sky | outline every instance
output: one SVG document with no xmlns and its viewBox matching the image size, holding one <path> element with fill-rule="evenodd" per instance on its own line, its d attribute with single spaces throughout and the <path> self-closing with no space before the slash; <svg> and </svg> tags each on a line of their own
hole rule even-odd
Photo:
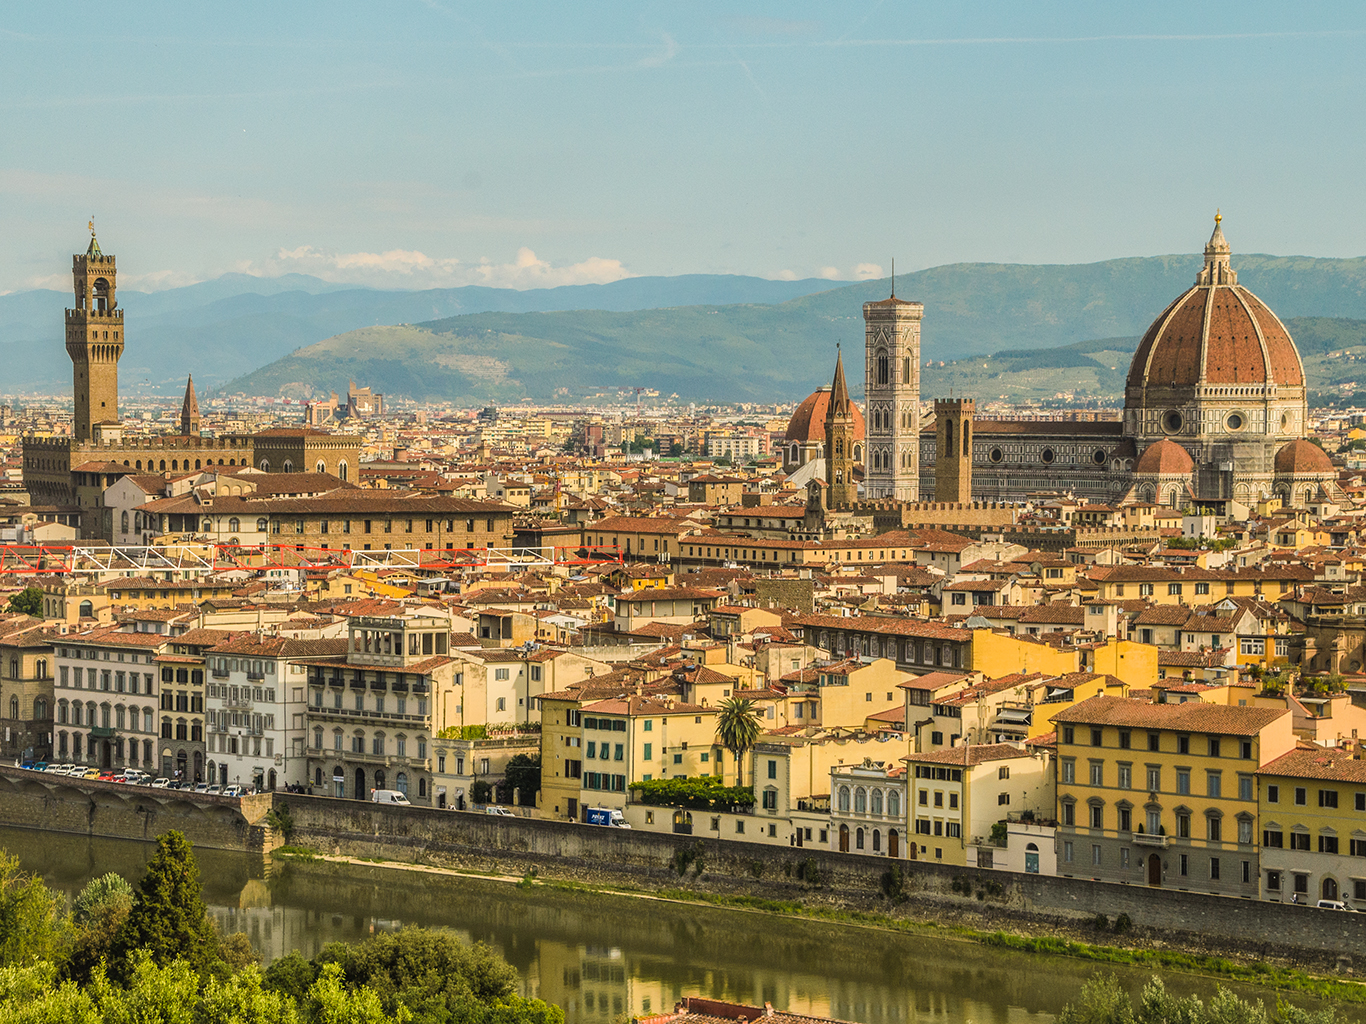
<svg viewBox="0 0 1366 1024">
<path fill-rule="evenodd" d="M 57 1 L 0 8 L 0 292 L 69 285 L 70 253 L 85 250 L 92 215 L 104 251 L 118 255 L 122 285 L 151 291 L 238 272 L 271 276 L 292 272 L 381 287 L 414 288 L 483 284 L 523 288 L 695 272 L 854 280 L 955 262 L 1080 263 L 1117 257 L 1200 251 L 1219 207 L 1233 251 L 1344 257 L 1366 254 L 1362 172 L 1366 160 L 1366 5 L 1343 3 L 709 3 L 565 4 L 437 0 L 200 4 L 146 1 L 103 7 Z"/>
</svg>

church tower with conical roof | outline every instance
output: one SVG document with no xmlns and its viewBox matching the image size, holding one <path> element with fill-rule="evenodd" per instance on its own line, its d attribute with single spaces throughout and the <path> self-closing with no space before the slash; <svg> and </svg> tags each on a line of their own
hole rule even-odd
<svg viewBox="0 0 1366 1024">
<path fill-rule="evenodd" d="M 920 330 L 924 304 L 896 298 L 893 282 L 890 298 L 864 304 L 866 362 L 865 393 L 866 452 L 865 489 L 867 498 L 917 501 L 919 496 L 920 376 Z"/>
<path fill-rule="evenodd" d="M 196 437 L 200 436 L 201 416 L 193 383 L 192 374 L 188 378 L 180 418 L 180 429 L 182 435 Z"/>
<path fill-rule="evenodd" d="M 827 503 L 830 508 L 853 505 L 858 497 L 854 473 L 856 447 L 854 407 L 849 395 L 841 355 L 837 353 L 837 363 L 825 423 Z"/>
<path fill-rule="evenodd" d="M 75 440 L 80 442 L 94 439 L 101 425 L 118 425 L 118 362 L 124 350 L 124 317 L 117 305 L 115 257 L 102 254 L 92 227 L 90 243 L 86 253 L 73 255 L 74 308 L 65 310 L 66 349 L 72 361 L 75 414 L 73 430 Z"/>
</svg>

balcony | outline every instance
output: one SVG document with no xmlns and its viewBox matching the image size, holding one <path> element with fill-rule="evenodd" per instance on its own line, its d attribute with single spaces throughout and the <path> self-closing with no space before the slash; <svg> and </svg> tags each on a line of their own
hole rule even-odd
<svg viewBox="0 0 1366 1024">
<path fill-rule="evenodd" d="M 1171 838 L 1164 834 L 1158 834 L 1139 832 L 1131 833 L 1131 839 L 1134 845 L 1158 848 L 1165 848 L 1169 846 Z"/>
</svg>

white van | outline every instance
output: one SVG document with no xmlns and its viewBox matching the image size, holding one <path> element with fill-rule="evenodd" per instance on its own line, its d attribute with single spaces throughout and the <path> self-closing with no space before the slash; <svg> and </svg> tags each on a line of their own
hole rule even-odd
<svg viewBox="0 0 1366 1024">
<path fill-rule="evenodd" d="M 410 802 L 404 793 L 396 790 L 382 789 L 372 790 L 372 802 L 384 804 L 390 804 L 411 806 Z"/>
</svg>

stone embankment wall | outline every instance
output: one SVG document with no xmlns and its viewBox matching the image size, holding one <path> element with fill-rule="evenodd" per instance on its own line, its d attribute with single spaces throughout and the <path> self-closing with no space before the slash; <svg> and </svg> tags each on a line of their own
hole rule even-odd
<svg viewBox="0 0 1366 1024">
<path fill-rule="evenodd" d="M 1320 966 L 1366 969 L 1366 915 L 1136 886 L 954 867 L 923 861 L 892 861 L 882 858 L 599 827 L 566 822 L 367 804 L 334 799 L 277 795 L 293 820 L 292 842 L 332 854 L 382 858 L 517 876 L 535 868 L 541 877 L 659 888 L 684 887 L 703 891 L 922 916 L 942 916 L 986 929 L 1017 924 L 1037 933 L 1042 925 L 1081 926 L 1104 914 L 1110 921 L 1127 914 L 1137 935 L 1193 950 L 1282 958 L 1296 955 Z"/>
<path fill-rule="evenodd" d="M 196 846 L 222 850 L 266 852 L 282 842 L 263 821 L 273 803 L 271 794 L 233 798 L 55 776 L 11 767 L 0 767 L 0 823 L 9 826 L 107 838 L 153 840 L 160 834 L 173 829 L 183 832 Z"/>
</svg>

